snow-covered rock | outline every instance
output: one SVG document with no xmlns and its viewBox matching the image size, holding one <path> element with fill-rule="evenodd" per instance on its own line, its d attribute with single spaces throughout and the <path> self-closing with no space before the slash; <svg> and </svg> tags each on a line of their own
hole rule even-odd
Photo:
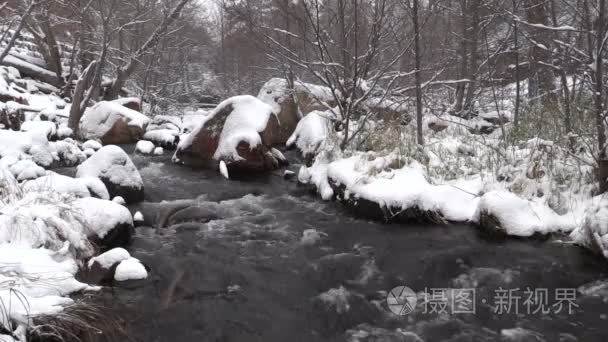
<svg viewBox="0 0 608 342">
<path fill-rule="evenodd" d="M 46 135 L 47 139 L 51 140 L 51 139 L 56 137 L 57 131 L 57 126 L 55 123 L 48 121 L 25 121 L 21 126 L 20 130 L 26 132 L 38 131 Z"/>
<path fill-rule="evenodd" d="M 155 148 L 155 146 L 153 142 L 145 140 L 141 140 L 137 142 L 135 149 L 135 151 L 140 153 L 143 154 L 152 154 Z"/>
<path fill-rule="evenodd" d="M 182 128 L 182 120 L 178 117 L 174 116 L 162 115 L 157 115 L 152 118 L 150 123 L 147 128 L 148 131 L 165 130 L 181 132 Z"/>
<path fill-rule="evenodd" d="M 117 247 L 110 250 L 90 259 L 88 263 L 88 267 L 91 268 L 93 267 L 96 262 L 101 268 L 108 269 L 124 260 L 131 258 L 131 256 L 129 252 L 123 248 Z"/>
<path fill-rule="evenodd" d="M 84 220 L 89 231 L 88 237 L 99 242 L 101 245 L 112 248 L 113 247 L 124 246 L 130 243 L 133 234 L 134 228 L 132 216 L 127 208 L 115 202 L 91 197 L 76 199 L 73 203 L 74 210 L 79 213 Z"/>
<path fill-rule="evenodd" d="M 200 109 L 199 111 L 186 114 L 182 117 L 182 121 L 181 134 L 188 134 L 195 130 L 199 125 L 200 123 L 204 121 L 206 117 L 211 113 Z"/>
<path fill-rule="evenodd" d="M 181 141 L 173 158 L 173 162 L 194 165 L 205 165 L 217 169 L 217 165 L 221 159 L 227 164 L 228 169 L 260 172 L 272 170 L 277 164 L 269 150 L 272 144 L 272 131 L 270 122 L 276 119 L 271 106 L 251 96 L 245 95 L 230 98 L 221 103 L 209 115 L 205 116 L 196 129 Z"/>
<path fill-rule="evenodd" d="M 568 218 L 560 216 L 553 211 L 549 207 L 520 198 L 512 193 L 504 191 L 492 191 L 483 195 L 479 201 L 478 207 L 473 217 L 473 221 L 478 223 L 481 229 L 491 234 L 500 235 L 508 235 L 525 237 L 529 237 L 536 234 L 546 234 L 559 231 L 566 232 L 571 232 L 575 225 Z"/>
<path fill-rule="evenodd" d="M 118 196 L 122 196 L 129 204 L 143 200 L 144 194 L 143 181 L 136 167 L 128 156 L 120 147 L 113 145 L 108 145 L 99 150 L 77 168 L 76 177 L 97 177 L 105 184 L 111 197 Z"/>
<path fill-rule="evenodd" d="M 291 147 L 295 146 L 299 149 L 306 159 L 310 160 L 315 156 L 321 145 L 327 138 L 329 133 L 329 128 L 331 123 L 330 118 L 334 115 L 328 111 L 323 112 L 319 111 L 313 111 L 305 116 L 297 125 L 293 133 L 286 142 L 286 147 Z"/>
<path fill-rule="evenodd" d="M 161 147 L 156 147 L 153 152 L 154 155 L 163 155 L 164 153 L 164 149 Z"/>
<path fill-rule="evenodd" d="M 15 176 L 18 181 L 22 181 L 34 179 L 44 176 L 47 172 L 43 168 L 35 164 L 32 160 L 27 159 L 23 159 L 16 162 L 9 167 L 10 172 Z"/>
<path fill-rule="evenodd" d="M 126 98 L 121 98 L 111 101 L 114 103 L 116 103 L 135 111 L 141 112 L 141 99 L 136 97 L 124 97 Z"/>
<path fill-rule="evenodd" d="M 34 191 L 43 193 L 44 192 L 51 192 L 71 195 L 78 198 L 87 197 L 95 197 L 107 200 L 109 199 L 109 194 L 104 184 L 96 177 L 72 178 L 51 172 L 48 175 L 32 180 L 23 183 L 22 187 L 23 191 L 27 192 Z"/>
<path fill-rule="evenodd" d="M 116 197 L 112 198 L 112 201 L 119 204 L 124 206 L 126 205 L 126 201 L 120 196 L 114 196 Z"/>
<path fill-rule="evenodd" d="M 86 140 L 88 141 L 84 142 L 82 146 L 83 150 L 90 149 L 91 149 L 94 151 L 96 151 L 102 148 L 103 146 L 101 143 L 95 140 Z"/>
<path fill-rule="evenodd" d="M 101 101 L 86 110 L 80 122 L 80 134 L 85 139 L 93 139 L 100 140 L 104 145 L 111 144 L 119 144 L 132 143 L 140 139 L 143 135 L 150 120 L 144 115 L 136 111 L 123 106 L 119 102 Z"/>
<path fill-rule="evenodd" d="M 111 283 L 114 279 L 115 272 L 118 265 L 120 263 L 131 258 L 131 256 L 129 252 L 123 248 L 118 247 L 109 250 L 93 258 L 89 259 L 86 269 L 83 270 L 82 274 L 85 280 L 89 283 L 103 284 L 104 283 Z"/>
<path fill-rule="evenodd" d="M 164 129 L 160 129 L 156 130 L 149 130 L 144 134 L 143 139 L 153 142 L 155 145 L 160 146 L 167 149 L 175 149 L 179 142 L 179 136 L 180 132 L 178 130 Z"/>
<path fill-rule="evenodd" d="M 18 159 L 30 159 L 40 166 L 45 167 L 50 167 L 55 160 L 55 156 L 46 136 L 43 132 L 39 131 L 27 132 L 22 132 L 6 130 L 0 130 L 0 157 L 12 156 Z"/>
<path fill-rule="evenodd" d="M 130 258 L 119 263 L 114 276 L 115 281 L 137 280 L 146 279 L 148 275 L 147 271 L 144 265 L 138 260 L 134 258 Z"/>
<path fill-rule="evenodd" d="M 301 117 L 315 110 L 325 110 L 329 107 L 335 106 L 335 101 L 329 88 L 317 85 L 305 83 L 299 81 L 295 82 L 293 90 L 289 89 L 287 81 L 282 78 L 272 78 L 262 86 L 259 92 L 258 98 L 273 107 L 278 118 L 277 125 L 274 129 L 272 140 L 273 144 L 284 144 L 293 132 Z"/>
<path fill-rule="evenodd" d="M 139 225 L 143 223 L 144 222 L 144 218 L 143 214 L 139 211 L 137 211 L 133 216 L 133 222 L 134 220 L 135 224 L 139 224 Z"/>
<path fill-rule="evenodd" d="M 571 235 L 574 241 L 594 251 L 608 259 L 608 196 L 602 195 L 593 199 L 585 214 L 582 226 L 573 231 Z"/>
</svg>

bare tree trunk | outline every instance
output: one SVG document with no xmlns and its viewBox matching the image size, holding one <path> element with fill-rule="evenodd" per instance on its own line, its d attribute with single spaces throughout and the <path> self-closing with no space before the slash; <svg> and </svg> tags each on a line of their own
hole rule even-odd
<svg viewBox="0 0 608 342">
<path fill-rule="evenodd" d="M 606 150 L 606 140 L 605 123 L 606 113 L 604 112 L 603 99 L 604 88 L 603 83 L 603 54 L 608 36 L 606 32 L 606 0 L 599 0 L 599 4 L 598 9 L 599 13 L 596 43 L 595 66 L 595 116 L 598 138 L 599 158 L 598 156 L 599 166 L 598 174 L 599 188 L 601 193 L 608 191 L 608 160 Z"/>
<path fill-rule="evenodd" d="M 513 19 L 514 48 L 515 52 L 515 68 L 516 88 L 516 92 L 514 114 L 514 126 L 516 129 L 519 125 L 519 116 L 521 101 L 520 69 L 519 48 L 519 32 L 517 20 Z M 517 13 L 517 0 L 513 0 L 513 13 Z"/>
<path fill-rule="evenodd" d="M 97 68 L 97 61 L 93 61 L 83 72 L 76 84 L 69 116 L 68 121 L 68 127 L 72 129 L 76 137 L 79 132 L 79 123 L 86 107 L 85 98 L 85 91 L 91 87 Z"/>
<path fill-rule="evenodd" d="M 531 41 L 530 56 L 530 67 L 532 70 L 530 78 L 531 84 L 529 87 L 529 92 L 532 99 L 541 96 L 544 104 L 556 103 L 555 92 L 554 75 L 553 70 L 549 67 L 545 66 L 546 64 L 551 65 L 551 42 L 550 31 L 540 28 L 532 27 L 530 37 Z M 549 25 L 548 11 L 544 0 L 527 0 L 526 3 L 527 20 L 532 24 Z"/>
<path fill-rule="evenodd" d="M 32 0 L 25 11 L 20 20 L 19 23 L 7 45 L 0 55 L 0 63 L 2 63 L 14 45 L 17 39 L 20 35 L 21 31 L 25 25 L 28 18 L 33 10 L 37 4 L 36 0 Z"/>
<path fill-rule="evenodd" d="M 417 145 L 424 146 L 423 127 L 423 118 L 421 78 L 421 62 L 420 39 L 419 10 L 419 0 L 413 0 L 413 17 L 414 35 L 415 69 L 416 103 L 416 113 L 417 135 Z"/>
<path fill-rule="evenodd" d="M 172 11 L 161 23 L 142 46 L 129 58 L 126 64 L 117 69 L 117 73 L 115 78 L 111 85 L 106 91 L 105 98 L 110 100 L 118 97 L 125 83 L 140 63 L 141 58 L 151 49 L 155 47 L 159 42 L 162 35 L 166 33 L 167 29 L 180 14 L 182 10 L 190 0 L 181 0 L 178 4 Z"/>
</svg>

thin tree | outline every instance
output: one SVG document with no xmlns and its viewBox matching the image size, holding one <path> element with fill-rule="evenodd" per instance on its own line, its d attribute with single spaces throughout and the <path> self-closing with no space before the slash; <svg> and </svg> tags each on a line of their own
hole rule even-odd
<svg viewBox="0 0 608 342">
<path fill-rule="evenodd" d="M 13 33 L 11 38 L 5 48 L 0 54 L 0 63 L 2 63 L 14 45 L 22 30 L 25 26 L 28 18 L 34 9 L 39 3 L 37 0 L 32 0 L 20 18 L 19 23 L 17 27 Z"/>
<path fill-rule="evenodd" d="M 423 107 L 422 98 L 421 75 L 421 62 L 420 39 L 419 10 L 419 0 L 413 0 L 412 12 L 414 32 L 415 73 L 416 101 L 416 112 L 417 134 L 417 145 L 424 146 L 423 129 Z"/>
</svg>

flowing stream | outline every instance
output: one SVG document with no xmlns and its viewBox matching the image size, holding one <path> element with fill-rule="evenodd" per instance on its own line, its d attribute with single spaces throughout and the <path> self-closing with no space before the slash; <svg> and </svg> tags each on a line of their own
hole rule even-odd
<svg viewBox="0 0 608 342">
<path fill-rule="evenodd" d="M 606 278 L 608 267 L 604 261 L 575 246 L 553 241 L 509 240 L 490 241 L 479 236 L 474 228 L 461 225 L 386 224 L 359 219 L 336 203 L 325 202 L 282 177 L 283 171 L 243 180 L 225 180 L 215 170 L 197 170 L 171 164 L 170 156 L 146 157 L 132 154 L 132 146 L 127 146 L 145 182 L 146 201 L 130 209 L 144 213 L 145 225 L 138 228 L 130 252 L 151 268 L 146 281 L 122 283 L 103 291 L 98 300 L 123 319 L 132 340 L 149 342 L 160 341 L 422 341 L 605 341 L 608 337 L 607 311 L 608 284 L 600 281 Z M 453 305 L 442 306 L 430 296 L 424 304 L 422 293 L 452 293 L 454 288 L 475 289 L 475 313 L 456 313 Z M 402 284 L 419 293 L 415 312 L 401 317 L 387 310 L 386 298 L 391 289 Z M 549 294 L 545 312 L 532 312 L 541 305 L 525 305 L 525 289 Z M 570 311 L 566 301 L 559 312 L 555 293 L 571 294 L 572 290 L 591 283 L 584 295 L 578 291 Z M 509 306 L 497 311 L 501 290 L 511 290 Z M 298 170 L 297 158 L 289 154 L 294 164 L 289 168 Z"/>
</svg>

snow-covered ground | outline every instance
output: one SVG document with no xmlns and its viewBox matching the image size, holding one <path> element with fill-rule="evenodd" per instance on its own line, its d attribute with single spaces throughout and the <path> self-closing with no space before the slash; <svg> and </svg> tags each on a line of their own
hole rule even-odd
<svg viewBox="0 0 608 342">
<path fill-rule="evenodd" d="M 352 147 L 342 151 L 338 147 L 344 132 L 336 132 L 331 125 L 332 112 L 312 112 L 302 119 L 288 143 L 296 147 L 304 154 L 317 154 L 311 166 L 301 168 L 298 177 L 299 182 L 314 185 L 322 198 L 328 200 L 336 198 L 357 205 L 357 199 L 370 201 L 383 211 L 386 220 L 396 219 L 400 213 L 413 209 L 425 214 L 420 219 L 430 218 L 453 222 L 470 222 L 489 232 L 523 237 L 560 232 L 571 237 L 573 241 L 607 252 L 608 243 L 604 242 L 608 225 L 601 220 L 603 196 L 595 197 L 596 183 L 591 155 L 583 153 L 575 154 L 553 142 L 537 138 L 506 144 L 501 134 L 511 128 L 507 121 L 511 118 L 512 103 L 507 100 L 500 102 L 500 114 L 490 105 L 486 107 L 478 103 L 482 114 L 472 119 L 467 120 L 446 114 L 436 115 L 428 111 L 423 121 L 425 145 L 421 150 L 415 143 L 415 126 L 381 121 L 367 122 L 373 128 Z M 480 128 L 494 126 L 494 133 L 479 134 Z M 504 93 L 513 90 L 511 85 L 504 88 Z M 356 122 L 350 132 L 357 129 Z"/>
<path fill-rule="evenodd" d="M 54 315 L 71 306 L 78 305 L 69 295 L 84 291 L 97 291 L 99 287 L 76 280 L 76 274 L 91 257 L 119 239 L 128 237 L 134 224 L 133 217 L 122 201 L 110 201 L 110 193 L 101 178 L 115 179 L 119 184 L 140 177 L 130 160 L 120 160 L 127 167 L 132 166 L 127 175 L 116 167 L 103 165 L 104 153 L 95 153 L 103 148 L 99 140 L 90 140 L 83 143 L 73 139 L 73 131 L 66 126 L 71 105 L 58 96 L 59 90 L 41 80 L 22 77 L 14 67 L 1 66 L 0 71 L 0 94 L 19 101 L 0 102 L 0 110 L 24 121 L 20 125 L 12 127 L 0 127 L 0 285 L 0 341 L 26 341 L 28 332 L 35 327 L 33 318 L 40 315 Z M 117 267 L 116 281 L 146 278 L 148 272 L 140 262 L 130 256 Z M 44 73 L 43 66 L 32 64 L 38 60 L 35 54 L 26 55 L 23 49 L 16 48 L 10 57 L 13 64 Z M 123 107 L 118 103 L 101 103 L 130 116 L 130 125 L 144 126 L 149 119 L 142 114 Z M 73 178 L 53 172 L 52 168 L 64 166 L 73 167 L 86 162 L 79 178 Z M 86 127 L 99 133 L 104 125 Z M 115 146 L 105 146 L 112 151 L 122 150 Z M 152 144 L 151 154 L 156 149 Z M 97 174 L 90 170 L 100 170 Z"/>
</svg>

